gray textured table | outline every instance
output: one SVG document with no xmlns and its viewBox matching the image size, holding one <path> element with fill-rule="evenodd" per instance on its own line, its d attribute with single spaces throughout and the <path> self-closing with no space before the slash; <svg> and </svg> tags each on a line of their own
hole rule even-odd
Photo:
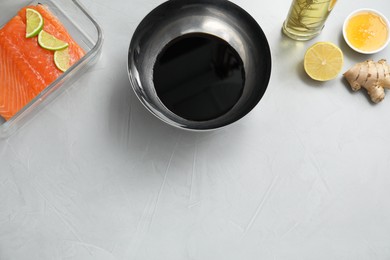
<svg viewBox="0 0 390 260">
<path fill-rule="evenodd" d="M 256 108 L 244 119 L 224 129 L 205 133 L 194 133 L 173 128 L 159 121 L 144 108 L 132 92 L 127 75 L 127 51 L 132 34 L 142 18 L 162 1 L 120 0 L 113 1 L 81 0 L 101 25 L 106 36 L 100 60 L 77 82 L 26 126 L 8 139 L 0 140 L 0 260 L 51 259 L 83 260 L 144 259 L 195 260 L 320 259 L 390 259 L 390 95 L 381 104 L 372 105 L 364 92 L 352 93 L 341 77 L 325 83 L 317 83 L 307 78 L 302 69 L 302 58 L 307 47 L 317 41 L 332 41 L 341 47 L 345 55 L 344 70 L 369 57 L 355 53 L 347 47 L 341 35 L 341 28 L 344 18 L 355 9 L 365 7 L 377 8 L 390 18 L 390 1 L 347 0 L 338 2 L 321 35 L 310 42 L 295 42 L 282 36 L 280 29 L 291 1 L 281 0 L 268 1 L 234 0 L 256 19 L 266 33 L 272 50 L 273 70 L 268 90 Z M 369 58 L 390 58 L 390 48 Z"/>
</svg>

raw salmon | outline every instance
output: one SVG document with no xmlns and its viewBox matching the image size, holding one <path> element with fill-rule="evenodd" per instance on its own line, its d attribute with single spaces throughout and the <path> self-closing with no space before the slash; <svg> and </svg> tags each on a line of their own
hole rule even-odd
<svg viewBox="0 0 390 260">
<path fill-rule="evenodd" d="M 43 5 L 25 7 L 0 30 L 0 115 L 8 121 L 14 115 L 63 73 L 55 66 L 54 59 L 54 52 L 41 48 L 37 41 L 37 37 L 29 38 L 25 38 L 26 26 L 26 8 L 31 8 L 40 12 L 44 20 L 44 30 L 61 40 L 66 41 L 69 45 L 69 51 L 72 65 L 85 55 L 84 51 L 73 39 L 58 19 Z"/>
</svg>

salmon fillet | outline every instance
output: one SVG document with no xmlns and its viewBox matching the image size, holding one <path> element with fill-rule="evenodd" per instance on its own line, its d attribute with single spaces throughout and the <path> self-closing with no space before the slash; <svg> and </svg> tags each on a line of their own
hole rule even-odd
<svg viewBox="0 0 390 260">
<path fill-rule="evenodd" d="M 38 43 L 37 37 L 27 39 L 25 36 L 26 30 L 26 9 L 31 8 L 40 12 L 44 19 L 44 30 L 61 40 L 68 42 L 69 46 L 69 52 L 72 65 L 85 55 L 84 50 L 74 41 L 65 28 L 55 16 L 43 5 L 25 7 L 0 30 L 0 115 L 7 120 L 13 116 L 44 89 L 60 76 L 63 72 L 58 69 L 54 62 L 54 52 L 41 48 Z"/>
</svg>

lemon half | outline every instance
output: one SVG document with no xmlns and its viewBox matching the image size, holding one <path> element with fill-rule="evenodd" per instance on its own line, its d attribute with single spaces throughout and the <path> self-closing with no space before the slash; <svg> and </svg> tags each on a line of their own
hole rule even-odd
<svg viewBox="0 0 390 260">
<path fill-rule="evenodd" d="M 342 69 L 344 61 L 343 60 L 343 54 L 340 48 L 334 44 L 329 42 L 318 42 L 313 45 L 309 47 L 305 54 L 304 59 L 304 68 L 306 72 L 312 79 L 320 81 L 327 81 L 336 78 L 339 74 Z"/>
</svg>

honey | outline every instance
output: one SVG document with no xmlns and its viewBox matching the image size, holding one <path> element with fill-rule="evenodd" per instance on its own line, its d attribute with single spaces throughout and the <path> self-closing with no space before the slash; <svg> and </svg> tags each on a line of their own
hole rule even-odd
<svg viewBox="0 0 390 260">
<path fill-rule="evenodd" d="M 383 47 L 386 43 L 388 39 L 389 35 L 389 29 L 387 24 L 382 17 L 377 14 L 373 12 L 367 11 L 363 11 L 365 12 L 360 12 L 352 16 L 349 20 L 346 27 L 346 36 L 350 44 L 355 48 L 365 52 L 372 52 L 378 50 Z"/>
</svg>

